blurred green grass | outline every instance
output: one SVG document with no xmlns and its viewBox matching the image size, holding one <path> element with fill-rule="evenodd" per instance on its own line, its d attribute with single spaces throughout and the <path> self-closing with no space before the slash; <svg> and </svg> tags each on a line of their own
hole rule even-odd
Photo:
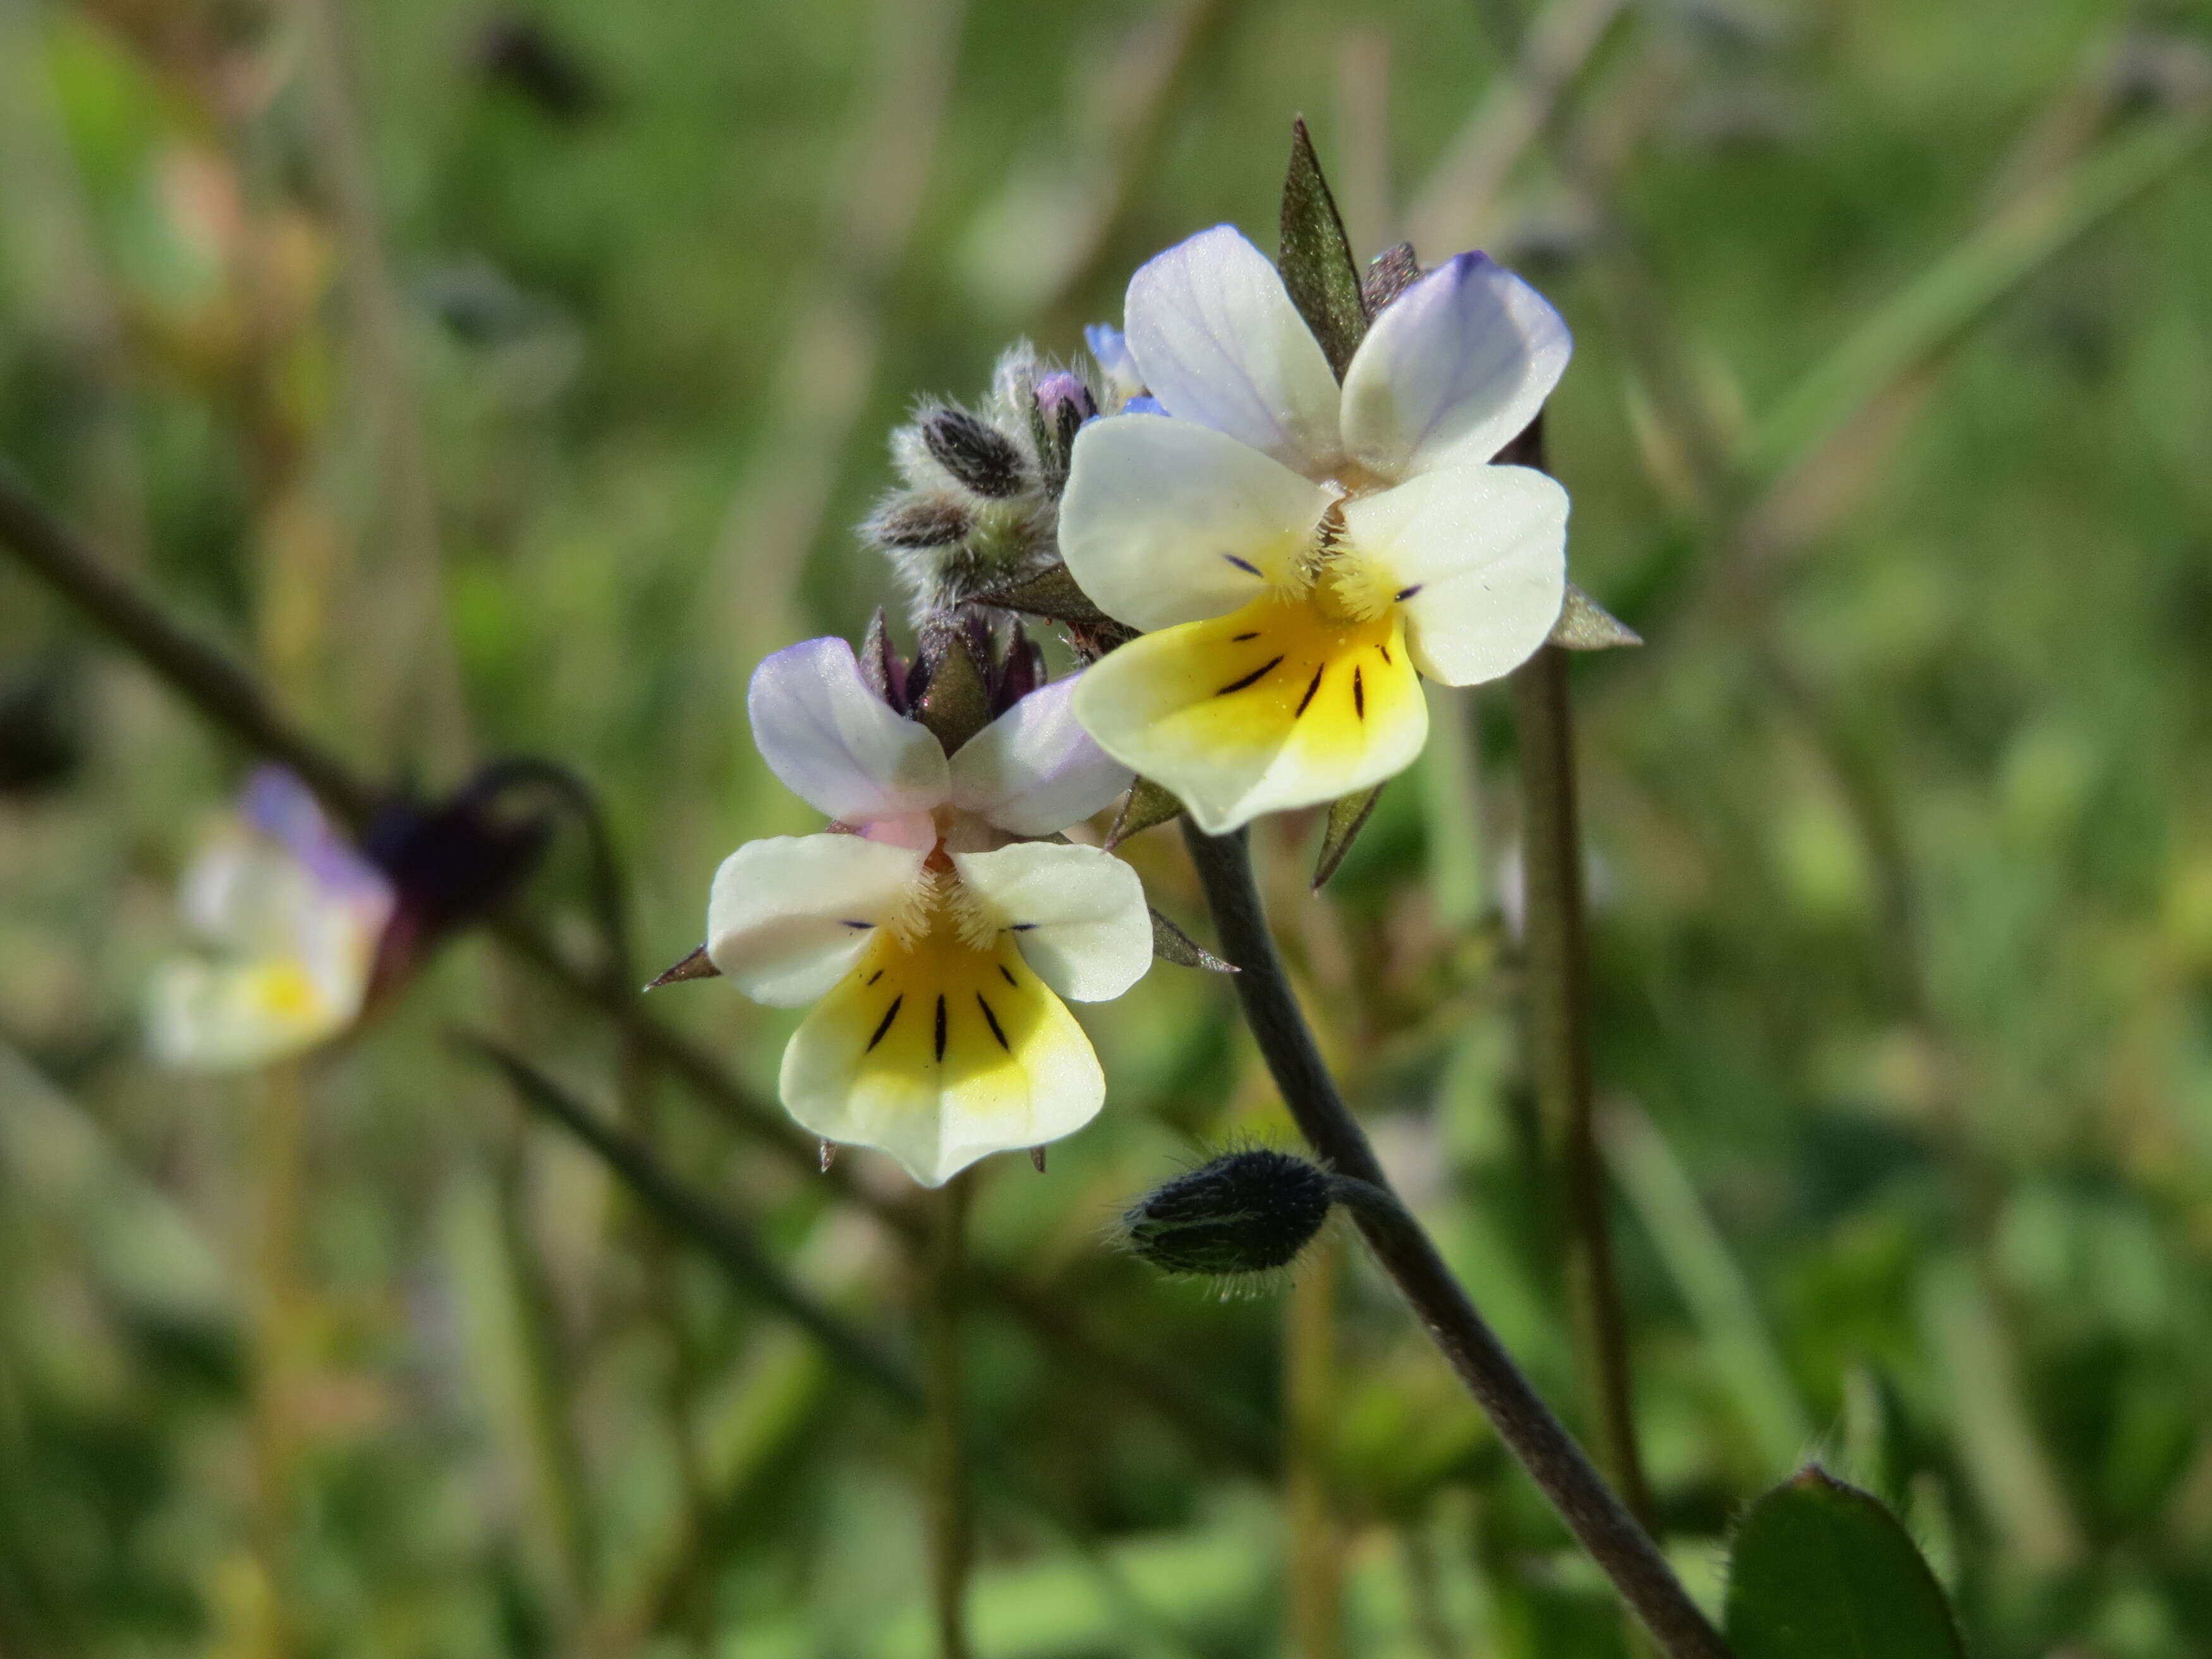
<svg viewBox="0 0 2212 1659">
<path fill-rule="evenodd" d="M 1224 218 L 1268 242 L 1290 114 L 1304 110 L 1363 244 L 1421 225 L 1429 255 L 1485 245 L 1547 289 L 1577 331 L 1549 441 L 1575 501 L 1574 572 L 1650 641 L 1581 670 L 1587 824 L 1596 877 L 1596 1075 L 1622 1121 L 1620 1237 L 1647 1460 L 1680 1552 L 1709 1563 L 1735 1510 L 1795 1455 L 1818 1454 L 1898 1504 L 1958 1596 L 1976 1654 L 2184 1655 L 2211 1646 L 2212 1258 L 2212 187 L 2195 143 L 2212 89 L 2212 18 L 2197 4 L 1551 1 L 1528 41 L 1595 38 L 1534 117 L 1510 71 L 1523 9 L 1399 0 L 1352 19 L 1318 1 L 485 8 L 428 0 L 343 8 L 336 74 L 312 50 L 327 0 L 0 0 L 0 453 L 362 762 L 449 782 L 461 751 L 548 753 L 600 788 L 632 866 L 641 949 L 656 964 L 690 948 L 713 865 L 741 839 L 809 826 L 754 758 L 740 711 L 752 662 L 802 632 L 856 631 L 888 589 L 846 532 L 887 478 L 880 436 L 917 393 L 972 392 L 1012 334 L 1067 353 L 1146 253 Z M 464 945 L 358 1038 L 302 1071 L 296 1227 L 269 1231 L 287 1084 L 163 1077 L 138 1056 L 138 988 L 177 938 L 171 886 L 241 760 L 9 568 L 0 569 L 0 683 L 58 678 L 83 749 L 72 776 L 0 806 L 0 1644 L 39 1655 L 919 1652 L 919 1451 L 909 1435 L 441 1044 L 455 1019 L 495 1019 L 595 1104 L 616 1099 L 614 1046 Z M 1349 1081 L 1455 1264 L 1554 1398 L 1572 1398 L 1517 1053 L 1510 722 L 1490 691 L 1437 724 L 1461 743 L 1395 788 L 1325 900 L 1299 897 L 1310 824 L 1270 830 L 1286 934 Z M 1279 1651 L 1287 1540 L 1270 1486 L 988 1312 L 975 1334 L 978 1427 L 1092 1546 L 986 1494 L 978 1639 L 989 1655 Z M 1607 1602 L 1381 1285 L 1355 1273 L 1337 1298 L 1333 1437 L 1316 1448 L 1353 1654 L 1613 1654 Z M 1098 1125 L 983 1192 L 978 1247 L 1159 1363 L 1277 1426 L 1284 1307 L 1156 1283 L 1103 1244 L 1119 1204 L 1203 1145 L 1285 1133 L 1219 986 L 1169 966 L 1092 1017 L 1115 1091 Z M 631 1108 L 678 1170 L 756 1216 L 805 1285 L 896 1343 L 907 1338 L 912 1272 L 895 1247 L 664 1085 Z M 655 994 L 764 1090 L 788 1019 L 702 985 Z M 1129 847 L 1161 906 L 1194 927 L 1203 912 L 1171 835 Z M 532 892 L 556 927 L 584 927 L 580 858 L 564 851 Z"/>
</svg>

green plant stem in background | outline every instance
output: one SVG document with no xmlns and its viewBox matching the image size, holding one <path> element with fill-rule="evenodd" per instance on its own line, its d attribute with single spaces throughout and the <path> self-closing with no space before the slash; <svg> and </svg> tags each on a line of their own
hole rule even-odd
<svg viewBox="0 0 2212 1659">
<path fill-rule="evenodd" d="M 1339 1406 L 1335 1380 L 1336 1317 L 1344 1261 L 1340 1234 L 1324 1232 L 1303 1258 L 1284 1309 L 1284 1382 L 1286 1439 L 1284 1498 L 1289 1540 L 1285 1602 L 1290 1653 L 1297 1659 L 1336 1659 L 1344 1652 L 1344 1550 L 1330 1467 Z"/>
<path fill-rule="evenodd" d="M 1593 1128 L 1586 1027 L 1587 973 L 1582 865 L 1565 651 L 1547 644 L 1513 676 L 1523 805 L 1522 858 L 1530 1060 L 1541 1124 L 1547 1187 L 1553 1196 L 1558 1249 L 1585 1412 L 1604 1468 L 1633 1512 L 1649 1524 L 1651 1509 L 1635 1434 L 1626 1333 L 1606 1217 L 1604 1181 Z"/>
<path fill-rule="evenodd" d="M 253 1497 L 252 1547 L 263 1580 L 262 1625 L 256 1639 L 273 1659 L 295 1652 L 293 1523 L 298 1445 L 296 1409 L 307 1297 L 299 1280 L 304 1193 L 305 1082 L 298 1062 L 283 1062 L 264 1069 L 258 1076 L 251 1133 L 257 1205 L 249 1244 L 258 1301 L 252 1330 L 251 1419 Z"/>
<path fill-rule="evenodd" d="M 966 1349 L 963 1318 L 967 1224 L 975 1176 L 972 1170 L 957 1175 L 933 1196 L 934 1227 L 927 1249 L 924 1285 L 927 1421 L 927 1492 L 933 1613 L 939 1659 L 969 1659 L 966 1600 L 974 1551 L 971 1480 L 968 1454 Z"/>
<path fill-rule="evenodd" d="M 1222 954 L 1240 969 L 1234 981 L 1249 1025 L 1287 1107 L 1308 1142 L 1337 1176 L 1335 1197 L 1352 1210 L 1370 1249 L 1503 1439 L 1670 1659 L 1721 1659 L 1729 1650 L 1685 1590 L 1650 1536 L 1621 1502 L 1504 1349 L 1418 1223 L 1401 1203 L 1323 1061 L 1269 930 L 1254 878 L 1246 835 L 1209 837 L 1185 821 L 1184 835 L 1214 919 Z"/>
<path fill-rule="evenodd" d="M 740 1220 L 680 1183 L 641 1143 L 619 1127 L 605 1122 L 509 1047 L 480 1033 L 460 1033 L 453 1039 L 463 1050 L 485 1060 L 501 1070 L 527 1107 L 562 1127 L 595 1152 L 660 1221 L 702 1248 L 741 1286 L 811 1335 L 834 1361 L 880 1389 L 902 1408 L 919 1409 L 922 1401 L 922 1389 L 903 1367 L 793 1282 Z"/>
</svg>

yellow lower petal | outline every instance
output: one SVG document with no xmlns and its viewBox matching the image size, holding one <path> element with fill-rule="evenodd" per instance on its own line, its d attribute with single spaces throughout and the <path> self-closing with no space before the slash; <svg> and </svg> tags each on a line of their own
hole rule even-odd
<svg viewBox="0 0 2212 1659">
<path fill-rule="evenodd" d="M 1103 1103 L 1104 1079 L 1087 1037 L 1060 999 L 1028 969 L 1009 930 L 980 946 L 962 936 L 948 908 L 933 917 L 929 933 L 915 939 L 883 928 L 854 969 L 816 1006 L 785 1050 L 780 1085 L 786 1107 L 803 1126 L 831 1141 L 879 1147 L 897 1159 L 918 1181 L 934 1187 L 991 1152 L 1043 1145 L 1086 1124 Z"/>
<path fill-rule="evenodd" d="M 1417 757 L 1426 737 L 1426 705 L 1405 647 L 1401 612 L 1393 605 L 1365 621 L 1331 614 L 1310 595 L 1273 595 L 1224 617 L 1161 630 L 1118 648 L 1087 671 L 1074 696 L 1081 722 L 1110 755 L 1180 794 L 1202 830 L 1221 834 L 1261 813 L 1326 802 L 1394 775 Z"/>
</svg>

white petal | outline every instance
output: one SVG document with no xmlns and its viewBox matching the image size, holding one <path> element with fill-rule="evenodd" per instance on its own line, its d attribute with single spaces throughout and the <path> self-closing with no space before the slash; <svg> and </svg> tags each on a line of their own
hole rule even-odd
<svg viewBox="0 0 2212 1659">
<path fill-rule="evenodd" d="M 1560 378 L 1571 355 L 1571 335 L 1557 312 L 1531 287 L 1480 253 L 1466 253 L 1429 273 L 1382 312 L 1358 349 L 1346 374 L 1343 393 L 1344 444 L 1357 459 L 1386 477 L 1486 462 L 1529 423 Z"/>
<path fill-rule="evenodd" d="M 725 976 L 754 1000 L 778 1006 L 799 1006 L 823 994 L 866 949 L 877 930 L 899 917 L 921 873 L 924 854 L 852 836 L 828 834 L 757 841 L 743 846 L 723 862 L 713 880 L 707 923 L 707 945 L 710 958 Z"/>
<path fill-rule="evenodd" d="M 1374 560 L 1390 573 L 1406 618 L 1407 649 L 1420 672 L 1445 684 L 1465 685 L 1495 678 L 1514 669 L 1544 642 L 1560 611 L 1565 592 L 1565 550 L 1569 499 L 1556 481 L 1534 470 L 1504 466 L 1476 466 L 1424 474 L 1385 491 L 1346 504 L 1345 543 L 1359 556 Z"/>
<path fill-rule="evenodd" d="M 1105 1080 L 1088 1040 L 1071 1013 L 1003 933 L 979 949 L 953 928 L 939 927 L 910 942 L 886 936 L 824 997 L 796 1031 L 783 1056 L 779 1090 L 786 1107 L 802 1125 L 830 1141 L 877 1146 L 896 1158 L 916 1180 L 934 1187 L 988 1152 L 1043 1145 L 1078 1129 L 1096 1115 L 1104 1099 Z"/>
<path fill-rule="evenodd" d="M 1024 696 L 959 750 L 951 762 L 952 802 L 1012 835 L 1029 836 L 1053 836 L 1099 811 L 1131 787 L 1133 774 L 1099 749 L 1074 718 L 1070 700 L 1079 677 L 1067 677 Z"/>
<path fill-rule="evenodd" d="M 1222 431 L 1303 471 L 1337 454 L 1339 388 L 1323 351 L 1285 292 L 1273 264 L 1232 227 L 1224 225 L 1200 234 L 1149 260 L 1131 279 L 1126 300 L 1125 337 L 1147 388 L 1170 415 Z"/>
<path fill-rule="evenodd" d="M 1060 521 L 1060 546 L 1071 575 L 1099 607 L 1132 627 L 1148 631 L 1229 611 L 1295 578 L 1296 563 L 1334 498 L 1330 493 L 1236 439 L 1188 422 L 1152 416 L 1123 416 L 1090 422 L 1077 435 Z"/>
<path fill-rule="evenodd" d="M 1152 932 L 1140 880 L 1131 866 L 1095 848 L 1028 842 L 986 853 L 953 855 L 960 879 L 987 921 L 1012 932 L 1024 957 L 1039 977 L 1061 994 L 1076 1000 L 1096 1001 L 1117 998 L 1145 974 L 1152 958 Z"/>
<path fill-rule="evenodd" d="M 893 712 L 866 683 L 848 641 L 823 637 L 792 646 L 769 657 L 756 669 L 748 692 L 748 709 L 757 745 L 774 772 L 791 790 L 836 821 L 855 824 L 930 811 L 945 799 L 949 780 L 941 746 L 927 728 Z"/>
</svg>

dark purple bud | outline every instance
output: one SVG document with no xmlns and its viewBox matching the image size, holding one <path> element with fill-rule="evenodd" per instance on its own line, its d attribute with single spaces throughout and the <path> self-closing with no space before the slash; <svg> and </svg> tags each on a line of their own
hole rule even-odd
<svg viewBox="0 0 2212 1659">
<path fill-rule="evenodd" d="M 520 806 L 514 799 L 523 786 L 545 781 L 556 769 L 540 763 L 518 760 L 489 763 L 453 795 L 437 804 L 396 799 L 380 810 L 363 835 L 362 851 L 387 876 L 396 893 L 393 911 L 380 943 L 372 982 L 372 997 L 412 972 L 447 935 L 497 911 L 514 896 L 542 858 L 551 838 L 555 818 L 544 802 Z"/>
<path fill-rule="evenodd" d="M 908 711 L 907 668 L 890 641 L 885 611 L 879 606 L 872 617 L 858 655 L 864 678 L 890 708 L 902 714 Z"/>
<path fill-rule="evenodd" d="M 1002 644 L 990 673 L 990 712 L 994 719 L 1045 683 L 1045 664 L 1042 651 L 1028 635 L 1019 619 L 1016 619 Z"/>
<path fill-rule="evenodd" d="M 1013 440 L 967 410 L 942 406 L 927 416 L 922 423 L 923 438 L 931 454 L 948 472 L 977 495 L 988 499 L 1006 499 L 1019 494 L 1024 483 L 1023 458 Z"/>
</svg>

